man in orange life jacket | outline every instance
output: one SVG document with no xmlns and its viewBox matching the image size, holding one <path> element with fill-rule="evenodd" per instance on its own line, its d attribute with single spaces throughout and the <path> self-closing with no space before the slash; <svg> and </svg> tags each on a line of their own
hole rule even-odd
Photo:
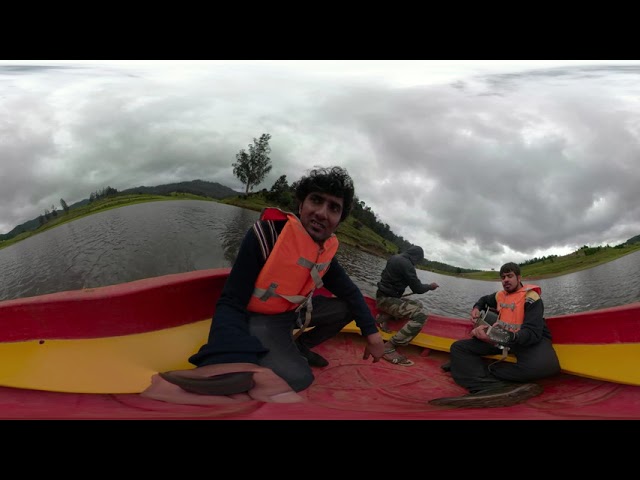
<svg viewBox="0 0 640 480">
<path fill-rule="evenodd" d="M 551 335 L 544 318 L 544 305 L 540 296 L 541 290 L 537 285 L 522 285 L 520 266 L 511 262 L 501 266 L 500 274 L 503 290 L 480 298 L 474 305 L 471 312 L 471 320 L 475 325 L 481 310 L 488 308 L 498 310 L 498 315 L 492 327 L 485 325 L 474 326 L 470 339 L 457 340 L 450 348 L 450 363 L 448 367 L 455 382 L 471 392 L 466 396 L 434 399 L 430 404 L 463 407 L 486 407 L 509 406 L 542 393 L 542 386 L 529 382 L 560 373 L 559 361 L 552 344 Z M 484 356 L 502 354 L 501 359 L 490 363 Z M 516 362 L 502 361 L 509 351 L 515 355 Z M 500 329 L 493 334 L 490 329 Z"/>
<path fill-rule="evenodd" d="M 339 167 L 313 170 L 294 185 L 299 208 L 297 216 L 274 208 L 265 209 L 260 218 L 246 234 L 216 307 L 207 342 L 188 360 L 198 368 L 160 373 L 152 377 L 152 385 L 141 395 L 168 402 L 190 404 L 216 404 L 250 400 L 284 403 L 301 401 L 302 397 L 296 393 L 309 387 L 315 378 L 310 367 L 324 367 L 329 362 L 311 349 L 339 333 L 353 319 L 367 341 L 363 357 L 378 362 L 384 354 L 384 342 L 361 292 L 334 257 L 338 247 L 338 240 L 334 233 L 338 226 L 350 213 L 354 196 L 353 181 L 345 170 Z M 336 297 L 313 296 L 313 291 L 322 285 Z M 295 330 L 300 335 L 296 338 L 292 335 Z"/>
</svg>

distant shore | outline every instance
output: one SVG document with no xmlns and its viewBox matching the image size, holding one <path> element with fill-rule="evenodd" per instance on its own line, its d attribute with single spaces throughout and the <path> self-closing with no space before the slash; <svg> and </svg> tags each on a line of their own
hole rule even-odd
<svg viewBox="0 0 640 480">
<path fill-rule="evenodd" d="M 529 281 L 556 277 L 595 267 L 604 264 L 640 250 L 640 243 L 625 244 L 612 247 L 584 247 L 565 256 L 554 256 L 521 266 L 522 278 Z M 109 197 L 75 209 L 43 224 L 35 230 L 24 232 L 9 240 L 0 241 L 0 249 L 62 224 L 97 212 L 143 202 L 156 201 L 182 200 L 186 199 L 218 202 L 249 209 L 255 211 L 260 211 L 267 205 L 249 201 L 240 197 L 220 200 L 189 194 L 176 193 L 169 196 L 139 194 L 122 196 Z M 348 218 L 339 228 L 337 234 L 340 241 L 372 255 L 385 258 L 397 252 L 397 246 L 391 244 L 373 232 L 354 228 Z M 469 279 L 495 282 L 500 280 L 498 271 L 481 271 L 470 273 L 454 273 L 427 268 L 418 264 L 419 269 L 444 275 Z"/>
</svg>

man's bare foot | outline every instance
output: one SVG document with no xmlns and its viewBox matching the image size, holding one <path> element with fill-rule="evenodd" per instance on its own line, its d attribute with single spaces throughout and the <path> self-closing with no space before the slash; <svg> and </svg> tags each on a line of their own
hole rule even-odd
<svg viewBox="0 0 640 480">
<path fill-rule="evenodd" d="M 274 403 L 292 403 L 304 401 L 303 397 L 299 395 L 280 377 L 270 369 L 247 363 L 238 363 L 234 364 L 224 364 L 208 365 L 188 370 L 171 371 L 170 382 L 158 374 L 152 376 L 150 386 L 139 395 L 145 397 L 170 403 L 193 405 L 214 405 L 244 402 L 255 400 Z M 226 395 L 196 393 L 185 390 L 175 383 L 181 375 L 191 388 L 196 383 L 199 391 L 207 391 L 201 384 L 208 378 L 235 372 L 252 372 L 254 385 L 245 392 Z M 216 379 L 214 383 L 220 383 Z"/>
</svg>

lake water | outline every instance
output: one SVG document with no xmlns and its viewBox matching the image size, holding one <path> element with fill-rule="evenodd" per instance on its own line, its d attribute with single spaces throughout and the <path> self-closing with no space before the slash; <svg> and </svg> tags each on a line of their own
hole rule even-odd
<svg viewBox="0 0 640 480">
<path fill-rule="evenodd" d="M 105 211 L 64 224 L 0 250 L 0 301 L 76 289 L 98 287 L 168 274 L 231 266 L 243 236 L 259 216 L 258 212 L 214 202 L 191 200 L 179 200 L 137 204 Z M 640 251 L 585 271 L 534 282 L 542 287 L 546 316 L 611 307 L 640 301 Z M 437 282 L 440 286 L 437 290 L 412 297 L 422 301 L 430 313 L 466 318 L 474 302 L 481 296 L 501 289 L 501 283 L 464 279 L 418 270 L 418 276 L 425 283 Z M 364 293 L 374 296 L 380 273 L 385 265 L 385 260 L 342 244 L 338 253 L 338 259 Z M 430 246 L 422 245 L 427 253 Z"/>
</svg>

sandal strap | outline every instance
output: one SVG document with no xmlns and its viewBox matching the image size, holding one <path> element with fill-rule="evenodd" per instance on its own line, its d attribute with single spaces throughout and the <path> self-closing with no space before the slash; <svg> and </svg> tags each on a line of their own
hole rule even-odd
<svg viewBox="0 0 640 480">
<path fill-rule="evenodd" d="M 390 359 L 385 359 L 388 361 L 393 364 L 409 365 L 413 365 L 415 363 L 414 362 L 410 360 L 402 354 L 398 354 L 398 356 L 389 360 Z"/>
</svg>

